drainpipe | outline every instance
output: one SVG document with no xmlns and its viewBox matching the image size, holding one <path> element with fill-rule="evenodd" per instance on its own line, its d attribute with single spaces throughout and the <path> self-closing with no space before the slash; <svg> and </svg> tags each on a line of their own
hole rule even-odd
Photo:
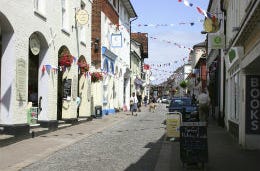
<svg viewBox="0 0 260 171">
<path fill-rule="evenodd" d="M 226 89 L 225 86 L 226 88 L 225 84 L 226 70 L 224 62 L 222 62 L 220 63 L 224 66 L 221 67 L 224 68 L 220 71 L 222 71 L 222 86 L 220 87 L 224 87 L 223 90 L 222 97 L 221 95 L 222 99 L 222 115 L 220 111 L 219 112 L 218 123 L 221 127 L 225 127 L 225 120 L 224 122 L 225 114 L 225 107 L 226 109 L 225 105 L 226 101 L 225 103 L 225 96 L 226 92 L 225 94 Z M 225 39 L 225 49 L 226 47 L 226 10 L 224 8 L 224 0 L 221 0 L 220 2 L 221 10 L 223 13 L 223 23 L 224 25 L 223 24 Z M 220 49 L 220 53 L 221 55 L 221 51 Z"/>
<path fill-rule="evenodd" d="M 131 65 L 131 34 L 132 28 L 131 30 L 132 24 L 132 22 L 138 19 L 137 15 L 136 17 L 131 20 L 130 21 L 130 70 L 132 66 Z M 130 95 L 131 97 L 131 92 L 132 94 L 131 89 L 131 76 L 129 82 L 130 80 Z"/>
</svg>

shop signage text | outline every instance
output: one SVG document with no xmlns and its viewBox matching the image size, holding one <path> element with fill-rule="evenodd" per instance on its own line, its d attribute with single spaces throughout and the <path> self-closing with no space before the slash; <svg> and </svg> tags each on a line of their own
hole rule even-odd
<svg viewBox="0 0 260 171">
<path fill-rule="evenodd" d="M 249 134 L 260 134 L 260 76 L 248 75 L 246 77 L 246 133 Z"/>
</svg>

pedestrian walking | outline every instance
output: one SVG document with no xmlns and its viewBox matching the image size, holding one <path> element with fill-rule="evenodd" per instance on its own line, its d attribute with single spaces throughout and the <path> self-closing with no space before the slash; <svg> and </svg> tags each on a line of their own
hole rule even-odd
<svg viewBox="0 0 260 171">
<path fill-rule="evenodd" d="M 141 107 L 142 103 L 141 105 L 142 101 L 142 95 L 138 93 L 137 96 L 138 101 L 137 105 L 138 109 L 138 112 L 141 112 Z"/>
<path fill-rule="evenodd" d="M 130 110 L 132 115 L 134 115 L 134 111 L 136 113 L 135 116 L 137 116 L 137 106 L 138 100 L 135 94 L 136 93 L 132 93 L 132 96 L 130 98 Z"/>
<path fill-rule="evenodd" d="M 154 96 L 153 98 L 152 96 L 151 101 L 149 105 L 149 111 L 151 112 L 155 112 L 156 104 L 155 106 L 156 100 Z"/>
<path fill-rule="evenodd" d="M 147 94 L 144 98 L 144 102 L 145 108 L 147 105 L 147 103 L 148 99 Z"/>
<path fill-rule="evenodd" d="M 197 102 L 197 100 L 195 94 L 192 94 L 192 104 L 194 104 L 194 106 Z"/>
<path fill-rule="evenodd" d="M 199 120 L 202 122 L 206 122 L 208 121 L 208 117 L 209 109 L 210 99 L 204 88 L 199 95 L 198 97 L 199 107 Z"/>
</svg>

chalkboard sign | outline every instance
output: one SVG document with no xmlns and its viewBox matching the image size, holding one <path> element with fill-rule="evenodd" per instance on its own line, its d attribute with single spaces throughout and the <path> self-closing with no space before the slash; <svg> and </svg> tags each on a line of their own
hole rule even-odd
<svg viewBox="0 0 260 171">
<path fill-rule="evenodd" d="M 71 95 L 71 87 L 72 79 L 64 79 L 63 82 L 63 98 L 66 99 L 70 99 Z"/>
<path fill-rule="evenodd" d="M 208 161 L 208 155 L 207 134 L 207 127 L 205 122 L 182 122 L 180 129 L 180 156 L 183 163 L 196 163 L 200 162 L 203 163 Z"/>
</svg>

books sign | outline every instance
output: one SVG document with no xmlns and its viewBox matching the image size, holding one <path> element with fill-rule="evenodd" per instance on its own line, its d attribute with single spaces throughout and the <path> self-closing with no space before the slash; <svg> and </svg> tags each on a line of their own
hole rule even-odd
<svg viewBox="0 0 260 171">
<path fill-rule="evenodd" d="M 258 75 L 247 75 L 246 78 L 246 121 L 246 134 L 260 134 L 260 120 L 259 122 L 260 114 L 260 76 Z"/>
</svg>

